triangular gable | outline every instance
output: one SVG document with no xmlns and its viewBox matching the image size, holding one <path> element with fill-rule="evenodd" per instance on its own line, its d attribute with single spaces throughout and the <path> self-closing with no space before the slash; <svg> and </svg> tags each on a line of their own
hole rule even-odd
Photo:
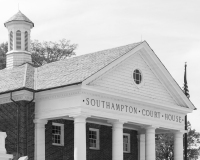
<svg viewBox="0 0 200 160">
<path fill-rule="evenodd" d="M 110 65 L 105 68 L 98 73 L 89 78 L 83 82 L 83 85 L 87 85 L 93 88 L 107 91 L 122 95 L 124 96 L 133 97 L 137 99 L 145 100 L 165 104 L 178 105 L 187 108 L 191 110 L 195 108 L 194 107 L 191 102 L 187 99 L 180 88 L 160 61 L 155 54 L 151 49 L 145 41 L 143 43 L 125 55 L 121 57 Z M 134 69 L 138 69 L 137 68 L 141 70 L 144 79 L 143 80 L 142 85 L 137 86 L 134 82 L 133 77 L 132 77 Z"/>
<path fill-rule="evenodd" d="M 177 104 L 173 98 L 168 92 L 159 80 L 154 74 L 146 63 L 142 58 L 139 53 L 135 53 L 134 55 L 130 56 L 130 57 L 119 64 L 117 66 L 90 83 L 88 84 L 91 86 L 101 89 L 119 94 L 121 94 L 125 96 L 129 96 L 134 97 L 138 99 L 153 101 L 160 103 L 172 104 L 177 105 Z M 139 69 L 141 71 L 142 75 L 142 81 L 140 85 L 136 84 L 133 78 L 133 72 L 135 69 Z"/>
</svg>

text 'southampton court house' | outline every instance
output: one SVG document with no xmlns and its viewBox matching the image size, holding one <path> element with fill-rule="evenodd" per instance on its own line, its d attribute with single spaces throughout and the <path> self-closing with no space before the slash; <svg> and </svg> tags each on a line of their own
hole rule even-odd
<svg viewBox="0 0 200 160">
<path fill-rule="evenodd" d="M 146 41 L 101 51 L 55 62 L 36 68 L 31 65 L 30 40 L 31 30 L 35 24 L 19 11 L 4 24 L 8 31 L 8 48 L 6 68 L 0 71 L 0 131 L 6 132 L 5 147 L 8 154 L 12 154 L 16 152 L 24 156 L 28 155 L 29 160 L 142 160 L 155 160 L 155 134 L 162 133 L 174 133 L 174 160 L 183 160 L 183 139 L 185 119 L 185 115 L 192 112 L 195 108 L 156 55 Z"/>
</svg>

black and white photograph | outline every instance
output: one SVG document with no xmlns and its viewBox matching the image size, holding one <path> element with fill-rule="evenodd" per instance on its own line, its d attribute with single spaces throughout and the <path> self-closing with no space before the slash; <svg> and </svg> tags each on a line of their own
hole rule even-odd
<svg viewBox="0 0 200 160">
<path fill-rule="evenodd" d="M 200 0 L 194 0 L 104 0 L 1 0 L 0 19 L 0 160 L 200 160 L 200 28 Z"/>
</svg>

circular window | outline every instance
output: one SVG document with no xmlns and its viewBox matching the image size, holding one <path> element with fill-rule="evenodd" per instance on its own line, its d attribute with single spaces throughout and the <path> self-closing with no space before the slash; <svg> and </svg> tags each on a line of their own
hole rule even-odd
<svg viewBox="0 0 200 160">
<path fill-rule="evenodd" d="M 142 75 L 140 71 L 141 70 L 135 69 L 133 73 L 133 78 L 136 84 L 140 84 L 142 81 Z"/>
</svg>

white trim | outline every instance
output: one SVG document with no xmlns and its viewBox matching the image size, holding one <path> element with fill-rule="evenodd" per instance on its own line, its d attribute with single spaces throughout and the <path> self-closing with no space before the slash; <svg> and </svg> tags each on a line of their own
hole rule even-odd
<svg viewBox="0 0 200 160">
<path fill-rule="evenodd" d="M 128 133 L 123 133 L 123 136 L 127 136 L 128 138 L 128 151 L 124 151 L 124 147 L 123 149 L 123 152 L 126 153 L 131 153 L 130 146 L 130 134 Z M 124 145 L 124 140 L 123 143 Z"/>
<path fill-rule="evenodd" d="M 162 63 L 158 58 L 151 48 L 150 47 L 147 42 L 141 44 L 146 52 L 143 56 L 145 55 L 146 58 L 150 58 L 150 65 L 155 66 L 156 63 L 156 67 L 153 68 L 156 73 L 159 77 L 159 80 L 163 80 L 162 81 L 166 87 L 169 91 L 170 95 L 171 93 L 179 103 L 183 103 L 189 107 L 189 108 L 193 110 L 195 108 L 193 104 L 191 102 L 184 94 L 180 87 L 173 78 Z"/>
<path fill-rule="evenodd" d="M 60 146 L 64 146 L 64 124 L 58 123 L 54 123 L 53 121 L 52 126 L 60 126 L 61 128 L 61 132 L 60 137 L 61 135 L 60 139 L 61 137 L 60 144 L 56 143 L 52 143 L 52 145 Z M 53 132 L 52 135 L 53 137 Z"/>
<path fill-rule="evenodd" d="M 100 148 L 100 141 L 99 136 L 100 138 L 99 133 L 99 129 L 93 128 L 89 128 L 89 131 L 95 131 L 96 133 L 97 138 L 96 141 L 96 147 L 89 147 L 90 149 L 99 150 Z"/>
</svg>

